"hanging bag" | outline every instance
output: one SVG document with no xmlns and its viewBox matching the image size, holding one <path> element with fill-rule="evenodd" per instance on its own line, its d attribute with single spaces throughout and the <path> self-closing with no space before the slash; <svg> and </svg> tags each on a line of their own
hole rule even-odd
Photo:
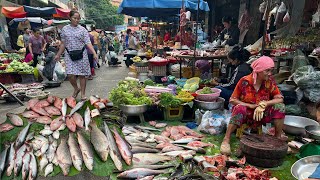
<svg viewBox="0 0 320 180">
<path fill-rule="evenodd" d="M 65 48 L 69 55 L 72 61 L 77 61 L 83 59 L 83 53 L 85 49 L 85 45 L 81 50 L 76 50 L 70 51 L 66 48 Z"/>
<path fill-rule="evenodd" d="M 283 22 L 286 23 L 290 21 L 289 9 L 283 19 Z"/>
</svg>

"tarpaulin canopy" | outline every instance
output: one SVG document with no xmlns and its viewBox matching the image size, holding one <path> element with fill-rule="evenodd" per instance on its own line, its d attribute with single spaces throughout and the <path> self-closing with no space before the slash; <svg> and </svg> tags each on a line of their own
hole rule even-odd
<svg viewBox="0 0 320 180">
<path fill-rule="evenodd" d="M 56 8 L 56 14 L 53 14 L 53 17 L 66 18 L 70 17 L 69 16 L 69 14 L 71 10 L 69 9 Z"/>
<path fill-rule="evenodd" d="M 69 24 L 70 22 L 70 20 L 56 20 L 52 19 L 54 20 L 48 20 L 48 25 L 55 26 L 56 25 Z"/>
<path fill-rule="evenodd" d="M 17 28 L 23 21 L 25 24 L 30 23 L 30 26 L 34 28 L 35 27 L 39 27 L 44 25 L 48 25 L 47 20 L 44 19 L 39 17 L 29 17 L 25 18 L 15 18 L 11 20 L 8 24 L 9 24 L 11 28 Z M 28 25 L 23 25 L 26 26 Z"/>
<path fill-rule="evenodd" d="M 28 16 L 42 16 L 40 17 L 47 16 L 52 16 L 52 15 L 57 13 L 56 8 L 54 7 L 46 7 L 42 8 L 38 7 L 24 6 L 24 9 Z"/>
<path fill-rule="evenodd" d="M 121 14 L 124 14 L 136 17 L 148 17 L 169 16 L 179 14 L 179 9 L 181 9 L 183 1 L 184 3 L 184 7 L 189 10 L 193 11 L 198 9 L 198 1 L 196 0 L 142 0 L 123 0 L 120 6 L 119 7 L 117 12 Z M 209 7 L 207 2 L 200 0 L 199 9 L 205 11 L 210 11 Z"/>
<path fill-rule="evenodd" d="M 24 10 L 24 7 L 22 6 L 18 7 L 3 7 L 1 8 L 1 12 L 5 17 L 10 18 L 21 18 L 26 17 L 26 13 L 27 14 Z"/>
</svg>

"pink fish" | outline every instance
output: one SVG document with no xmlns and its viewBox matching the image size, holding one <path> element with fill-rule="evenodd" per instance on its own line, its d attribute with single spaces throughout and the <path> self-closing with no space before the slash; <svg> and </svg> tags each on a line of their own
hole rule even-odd
<svg viewBox="0 0 320 180">
<path fill-rule="evenodd" d="M 162 128 L 167 126 L 167 123 L 158 123 L 154 126 L 157 128 Z"/>
<path fill-rule="evenodd" d="M 76 130 L 76 124 L 72 117 L 66 117 L 66 125 L 70 131 L 75 132 Z"/>
<path fill-rule="evenodd" d="M 14 128 L 14 126 L 8 123 L 3 123 L 5 124 L 0 124 L 0 132 L 2 133 L 7 132 Z"/>
<path fill-rule="evenodd" d="M 61 110 L 62 108 L 62 101 L 59 97 L 55 97 L 54 106 L 59 109 Z"/>
<path fill-rule="evenodd" d="M 166 152 L 177 151 L 183 150 L 183 148 L 177 146 L 171 145 L 173 146 L 167 146 L 162 149 L 162 152 Z"/>
<path fill-rule="evenodd" d="M 30 99 L 27 103 L 27 109 L 30 110 L 31 108 L 32 107 L 36 105 L 39 101 L 40 100 L 33 98 L 35 99 Z"/>
<path fill-rule="evenodd" d="M 59 109 L 53 106 L 47 106 L 49 107 L 44 107 L 44 110 L 48 112 L 51 116 L 56 116 L 61 115 L 61 113 Z"/>
<path fill-rule="evenodd" d="M 154 126 L 158 123 L 155 121 L 149 121 L 149 125 Z"/>
<path fill-rule="evenodd" d="M 7 113 L 6 115 L 12 124 L 16 126 L 23 126 L 23 121 L 18 115 L 11 113 Z"/>
<path fill-rule="evenodd" d="M 68 97 L 66 100 L 68 106 L 72 108 L 74 108 L 75 107 L 77 103 L 75 98 L 71 96 L 72 97 Z"/>
<path fill-rule="evenodd" d="M 62 120 L 62 116 L 59 116 L 59 117 L 53 120 L 50 125 L 50 130 L 53 131 L 54 131 L 61 127 L 61 125 L 65 122 Z"/>
<path fill-rule="evenodd" d="M 26 118 L 31 119 L 36 118 L 41 116 L 37 113 L 33 111 L 26 111 L 21 114 L 21 115 Z"/>
<path fill-rule="evenodd" d="M 202 147 L 200 148 L 205 147 L 212 146 L 210 147 L 215 146 L 213 144 L 201 142 L 202 141 L 192 141 L 194 142 L 190 142 L 186 145 L 188 146 L 197 147 Z"/>
<path fill-rule="evenodd" d="M 42 117 L 35 118 L 36 122 L 40 123 L 41 124 L 51 124 L 52 120 L 50 117 L 46 116 L 40 116 Z"/>
<path fill-rule="evenodd" d="M 32 110 L 37 113 L 44 116 L 50 116 L 50 114 L 42 108 L 37 106 L 33 106 L 35 107 L 31 107 Z"/>
<path fill-rule="evenodd" d="M 79 113 L 75 112 L 72 116 L 73 119 L 75 123 L 79 128 L 83 128 L 84 127 L 83 123 L 84 125 L 84 121 L 82 117 Z"/>
<path fill-rule="evenodd" d="M 36 107 L 40 107 L 41 108 L 45 107 L 50 106 L 49 102 L 46 100 L 40 100 L 39 102 L 35 104 Z M 31 106 L 31 108 L 32 108 L 32 107 Z"/>
<path fill-rule="evenodd" d="M 156 147 L 158 149 L 162 149 L 168 146 L 172 146 L 174 145 L 168 142 L 163 142 L 159 143 Z"/>
<path fill-rule="evenodd" d="M 90 96 L 89 98 L 91 106 L 92 105 L 93 105 L 98 102 L 100 102 L 99 98 L 95 96 Z"/>
<path fill-rule="evenodd" d="M 131 165 L 132 155 L 132 151 L 131 153 L 130 149 L 125 141 L 119 134 L 115 127 L 114 128 L 114 137 L 117 145 L 119 149 L 120 153 L 122 157 L 126 163 L 126 164 L 130 166 Z"/>
<path fill-rule="evenodd" d="M 53 96 L 48 96 L 47 101 L 51 104 L 53 104 L 55 100 L 55 97 Z"/>
<path fill-rule="evenodd" d="M 159 135 L 155 135 L 155 138 L 158 143 L 163 142 L 168 142 L 173 141 L 167 137 Z"/>
</svg>

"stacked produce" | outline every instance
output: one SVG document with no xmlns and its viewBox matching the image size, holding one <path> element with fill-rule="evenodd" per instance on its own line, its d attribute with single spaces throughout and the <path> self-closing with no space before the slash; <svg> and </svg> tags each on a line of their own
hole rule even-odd
<svg viewBox="0 0 320 180">
<path fill-rule="evenodd" d="M 16 60 L 13 60 L 7 67 L 6 65 L 6 70 L 5 68 L 4 72 L 9 73 L 13 72 L 17 72 L 29 74 L 33 74 L 33 72 L 34 68 L 26 63 L 24 61 L 23 63 Z"/>
</svg>

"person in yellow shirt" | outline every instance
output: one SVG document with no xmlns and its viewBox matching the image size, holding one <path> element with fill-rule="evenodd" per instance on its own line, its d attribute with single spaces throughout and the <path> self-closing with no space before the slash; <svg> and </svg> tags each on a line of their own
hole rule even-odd
<svg viewBox="0 0 320 180">
<path fill-rule="evenodd" d="M 17 45 L 19 49 L 24 48 L 24 43 L 23 36 L 22 32 L 18 37 L 17 41 Z"/>
<path fill-rule="evenodd" d="M 97 32 L 95 27 L 93 26 L 92 25 L 90 34 L 93 36 L 94 42 L 93 46 L 96 53 L 98 54 L 98 46 L 100 41 L 99 39 L 99 35 L 101 35 Z M 98 58 L 97 60 L 97 64 L 98 68 L 100 67 Z"/>
</svg>

